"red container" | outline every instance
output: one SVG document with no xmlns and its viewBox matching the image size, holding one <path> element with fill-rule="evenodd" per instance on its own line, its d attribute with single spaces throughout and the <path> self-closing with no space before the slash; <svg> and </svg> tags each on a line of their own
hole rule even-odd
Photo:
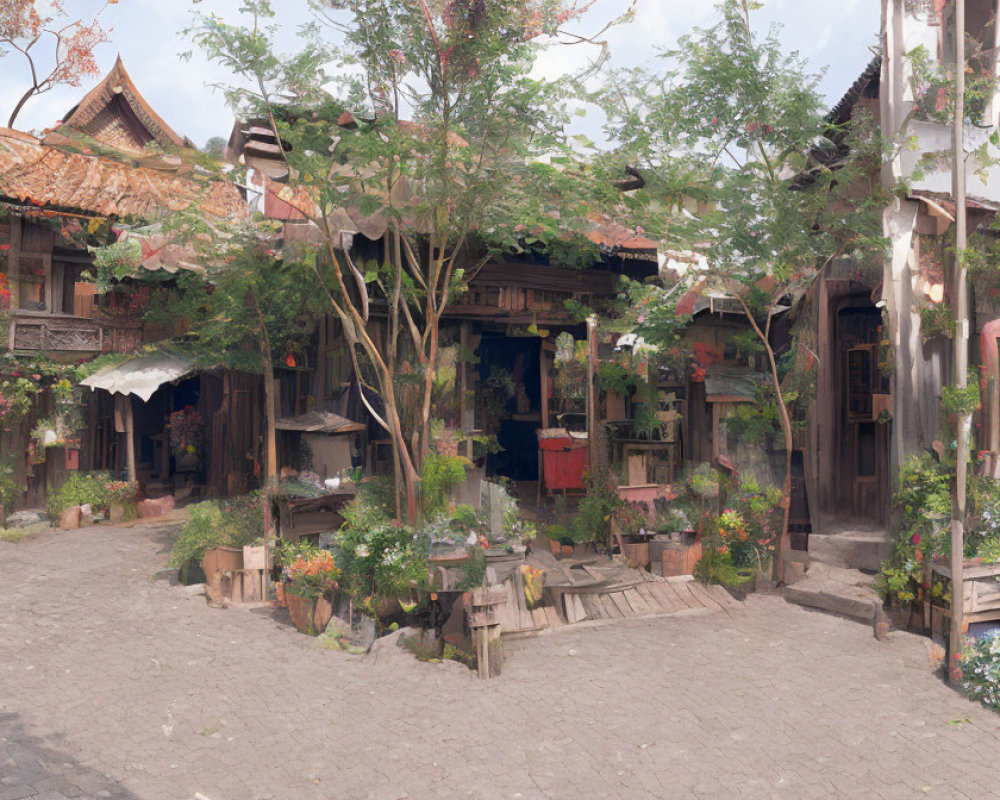
<svg viewBox="0 0 1000 800">
<path fill-rule="evenodd" d="M 544 484 L 547 489 L 583 489 L 583 476 L 589 466 L 588 440 L 568 437 L 539 438 L 539 447 L 543 455 Z"/>
</svg>

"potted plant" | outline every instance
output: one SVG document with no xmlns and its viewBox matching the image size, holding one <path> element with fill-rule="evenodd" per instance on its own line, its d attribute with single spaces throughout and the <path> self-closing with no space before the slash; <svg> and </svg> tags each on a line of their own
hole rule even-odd
<svg viewBox="0 0 1000 800">
<path fill-rule="evenodd" d="M 208 584 L 217 572 L 243 569 L 243 547 L 260 539 L 263 534 L 262 516 L 249 514 L 257 502 L 257 494 L 251 494 L 242 498 L 233 498 L 223 501 L 207 501 L 192 505 L 188 508 L 189 518 L 173 547 L 169 561 L 170 565 L 191 572 L 191 567 L 200 564 Z"/>
<path fill-rule="evenodd" d="M 178 470 L 192 469 L 197 466 L 203 446 L 204 432 L 204 422 L 198 411 L 193 406 L 189 405 L 171 414 L 169 422 L 169 435 L 170 445 L 175 457 L 175 463 Z"/>
<path fill-rule="evenodd" d="M 339 588 L 338 580 L 341 573 L 329 551 L 317 549 L 310 546 L 301 546 L 296 558 L 284 567 L 285 579 L 284 594 L 293 623 L 299 631 L 315 636 L 323 631 L 332 616 L 332 601 L 334 592 Z"/>
</svg>

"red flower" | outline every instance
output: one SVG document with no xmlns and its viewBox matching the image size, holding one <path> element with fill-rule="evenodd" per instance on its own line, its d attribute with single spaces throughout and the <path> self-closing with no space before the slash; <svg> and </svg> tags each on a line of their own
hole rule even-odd
<svg viewBox="0 0 1000 800">
<path fill-rule="evenodd" d="M 915 545 L 919 545 L 921 540 L 920 534 L 918 533 L 914 533 L 912 537 L 912 543 Z"/>
</svg>

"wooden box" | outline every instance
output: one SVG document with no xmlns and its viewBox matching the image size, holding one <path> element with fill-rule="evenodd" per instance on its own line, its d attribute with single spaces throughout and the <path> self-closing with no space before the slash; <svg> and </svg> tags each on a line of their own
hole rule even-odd
<svg viewBox="0 0 1000 800">
<path fill-rule="evenodd" d="M 693 574 L 694 566 L 702 555 L 702 546 L 700 541 L 690 545 L 669 545 L 662 551 L 662 573 L 663 577 L 681 576 Z"/>
</svg>

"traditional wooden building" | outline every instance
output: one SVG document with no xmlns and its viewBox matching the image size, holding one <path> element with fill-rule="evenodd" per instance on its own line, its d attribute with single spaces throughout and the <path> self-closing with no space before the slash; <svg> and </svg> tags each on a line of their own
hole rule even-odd
<svg viewBox="0 0 1000 800">
<path fill-rule="evenodd" d="M 0 128 L 0 279 L 10 292 L 2 314 L 5 356 L 2 379 L 47 380 L 30 366 L 38 358 L 69 365 L 109 353 L 128 354 L 174 333 L 145 326 L 142 318 L 149 300 L 149 290 L 128 282 L 101 296 L 87 273 L 93 262 L 88 246 L 113 241 L 122 226 L 156 222 L 168 213 L 195 208 L 206 215 L 224 218 L 246 213 L 241 197 L 227 184 L 201 175 L 191 156 L 191 143 L 173 131 L 140 94 L 119 59 L 107 76 L 68 113 L 62 123 L 39 138 L 19 131 Z M 171 410 L 165 404 L 148 430 L 135 431 L 132 439 L 124 430 L 121 402 L 146 406 L 128 394 L 116 404 L 109 393 L 97 392 L 87 398 L 82 429 L 71 436 L 68 448 L 46 448 L 42 440 L 32 445 L 32 430 L 54 413 L 49 391 L 36 394 L 31 413 L 14 428 L 0 434 L 1 450 L 23 454 L 16 465 L 15 480 L 26 488 L 17 504 L 35 506 L 44 503 L 46 485 L 59 485 L 67 469 L 108 469 L 116 473 L 126 468 L 126 451 L 133 442 L 141 478 L 153 485 L 174 467 L 157 457 L 156 441 Z M 187 399 L 218 395 L 205 411 L 213 420 L 227 403 L 224 377 L 218 392 L 188 391 Z M 143 269 L 176 271 L 177 263 L 146 252 Z M 238 470 L 250 473 L 253 464 L 241 463 Z M 136 413 L 147 424 L 149 413 Z M 221 463 L 216 471 L 226 476 Z"/>
</svg>

